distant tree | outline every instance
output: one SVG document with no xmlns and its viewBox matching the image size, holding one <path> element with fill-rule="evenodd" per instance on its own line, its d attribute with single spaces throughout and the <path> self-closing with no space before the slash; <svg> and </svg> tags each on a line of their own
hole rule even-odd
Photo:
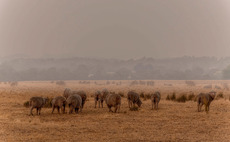
<svg viewBox="0 0 230 142">
<path fill-rule="evenodd" d="M 230 79 L 230 65 L 228 66 L 222 71 L 223 79 Z"/>
<path fill-rule="evenodd" d="M 79 80 L 80 78 L 80 80 L 83 79 L 81 80 L 88 79 L 89 71 L 89 67 L 88 69 L 87 65 L 83 64 L 80 64 L 77 69 L 75 73 L 77 78 L 75 78 Z"/>
<path fill-rule="evenodd" d="M 97 64 L 93 70 L 94 78 L 94 79 L 99 80 L 107 79 L 105 77 L 106 71 L 104 65 L 98 64 L 98 66 Z"/>
<path fill-rule="evenodd" d="M 116 79 L 125 80 L 129 79 L 129 76 L 131 76 L 131 70 L 130 70 L 126 68 L 123 67 L 119 69 L 116 71 Z"/>
</svg>

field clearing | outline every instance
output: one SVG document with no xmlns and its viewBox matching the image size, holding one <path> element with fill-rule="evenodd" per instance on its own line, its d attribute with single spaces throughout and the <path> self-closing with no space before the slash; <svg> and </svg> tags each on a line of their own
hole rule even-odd
<svg viewBox="0 0 230 142">
<path fill-rule="evenodd" d="M 19 82 L 18 85 L 13 87 L 8 84 L 1 83 L 0 86 L 0 141 L 88 141 L 216 141 L 230 141 L 230 104 L 229 97 L 230 93 L 229 89 L 224 88 L 224 84 L 230 84 L 230 81 L 194 81 L 196 86 L 187 86 L 184 81 L 160 81 L 154 81 L 154 86 L 140 85 L 134 85 L 130 86 L 130 81 L 121 81 L 122 85 L 114 84 L 107 85 L 105 81 L 97 81 L 97 85 L 92 80 L 90 84 L 79 84 L 79 81 L 66 81 L 66 85 L 57 85 L 49 81 L 45 82 Z M 83 90 L 87 92 L 88 99 L 82 112 L 78 114 L 57 114 L 57 112 L 51 114 L 51 108 L 42 108 L 40 116 L 28 116 L 29 112 L 29 108 L 24 107 L 23 103 L 28 100 L 33 96 L 53 97 L 62 95 L 65 88 L 69 88 L 73 90 Z M 129 90 L 134 90 L 138 92 L 150 93 L 159 90 L 162 95 L 162 99 L 159 104 L 159 111 L 151 110 L 151 104 L 150 100 L 142 100 L 143 104 L 139 111 L 129 111 L 128 104 L 126 98 L 122 97 L 121 113 L 109 113 L 107 107 L 94 109 L 94 98 L 92 98 L 94 91 L 106 88 L 110 91 L 122 92 L 126 95 Z M 218 93 L 223 91 L 224 98 L 218 100 L 214 100 L 211 104 L 209 114 L 204 111 L 197 113 L 197 103 L 193 101 L 189 101 L 185 103 L 181 103 L 165 100 L 167 95 L 173 92 L 177 94 L 192 92 L 196 95 L 201 92 L 208 92 L 214 90 Z M 213 89 L 203 89 L 204 85 L 213 85 Z M 221 89 L 214 89 L 215 85 L 221 86 Z M 68 111 L 68 106 L 66 110 Z"/>
</svg>

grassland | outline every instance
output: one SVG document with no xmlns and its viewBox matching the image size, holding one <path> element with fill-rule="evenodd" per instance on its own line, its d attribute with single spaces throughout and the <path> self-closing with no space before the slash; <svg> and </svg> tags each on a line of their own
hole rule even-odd
<svg viewBox="0 0 230 142">
<path fill-rule="evenodd" d="M 79 81 L 65 81 L 65 85 L 58 85 L 53 82 L 20 82 L 16 85 L 12 86 L 8 83 L 0 83 L 0 141 L 113 141 L 189 141 L 217 141 L 226 142 L 230 140 L 230 103 L 229 98 L 230 92 L 226 85 L 230 83 L 229 81 L 194 81 L 196 85 L 192 86 L 186 85 L 184 81 L 155 81 L 154 86 L 140 85 L 134 85 L 130 86 L 130 81 L 122 81 L 122 85 L 111 84 L 106 86 L 106 81 L 97 81 L 97 85 L 92 80 L 90 84 L 79 84 Z M 70 114 L 51 114 L 51 108 L 42 108 L 41 116 L 28 116 L 29 112 L 29 108 L 24 107 L 23 103 L 28 100 L 33 96 L 53 97 L 61 95 L 66 87 L 75 90 L 83 90 L 87 92 L 88 98 L 82 113 L 69 115 Z M 159 90 L 162 95 L 162 99 L 159 105 L 159 111 L 151 110 L 151 103 L 149 99 L 142 99 L 143 105 L 139 111 L 129 111 L 128 104 L 126 98 L 122 97 L 121 113 L 109 113 L 107 107 L 94 109 L 94 100 L 92 96 L 95 91 L 105 88 L 111 91 L 124 93 L 126 95 L 129 90 L 135 90 L 138 92 L 150 93 Z M 212 102 L 209 113 L 201 112 L 197 113 L 197 104 L 193 101 L 188 101 L 184 103 L 180 103 L 166 100 L 166 96 L 174 91 L 177 95 L 192 92 L 196 95 L 201 92 L 207 92 L 211 89 L 203 89 L 204 85 L 212 84 L 214 90 L 218 93 L 222 91 L 225 97 Z M 214 89 L 215 85 L 221 86 L 221 89 Z"/>
</svg>

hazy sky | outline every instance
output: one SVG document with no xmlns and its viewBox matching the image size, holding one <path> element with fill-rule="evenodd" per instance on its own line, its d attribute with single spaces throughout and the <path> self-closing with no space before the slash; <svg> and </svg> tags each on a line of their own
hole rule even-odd
<svg viewBox="0 0 230 142">
<path fill-rule="evenodd" d="M 145 57 L 174 57 L 186 55 L 193 56 L 215 56 L 219 57 L 226 56 L 230 56 L 230 0 L 0 0 L 0 56 L 11 56 L 17 54 L 26 54 L 32 57 L 71 57 L 75 56 L 86 57 L 120 58 L 124 59 Z"/>
</svg>

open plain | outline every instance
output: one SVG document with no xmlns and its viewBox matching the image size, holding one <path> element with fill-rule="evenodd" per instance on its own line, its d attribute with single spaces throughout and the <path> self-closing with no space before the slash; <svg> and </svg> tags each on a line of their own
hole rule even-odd
<svg viewBox="0 0 230 142">
<path fill-rule="evenodd" d="M 130 85 L 132 81 L 110 81 L 110 84 L 106 81 L 90 81 L 90 84 L 77 81 L 65 81 L 65 84 L 58 85 L 54 82 L 47 81 L 45 82 L 19 82 L 13 86 L 8 83 L 0 83 L 0 141 L 113 141 L 186 141 L 230 141 L 230 103 L 229 98 L 230 92 L 228 88 L 230 81 L 194 81 L 196 86 L 189 86 L 183 81 L 158 81 L 154 81 L 154 85 L 138 84 Z M 62 95 L 65 88 L 70 88 L 73 90 L 82 90 L 86 91 L 88 97 L 83 111 L 78 114 L 58 114 L 56 110 L 54 114 L 51 114 L 52 108 L 42 108 L 40 116 L 29 116 L 29 108 L 24 107 L 24 103 L 34 96 L 53 97 Z M 166 96 L 174 92 L 178 95 L 183 93 L 187 94 L 192 92 L 196 95 L 201 92 L 208 92 L 214 90 L 218 93 L 222 92 L 224 94 L 223 98 L 215 100 L 211 103 L 209 114 L 205 112 L 203 107 L 201 112 L 197 112 L 197 103 L 194 101 L 189 101 L 182 103 L 166 100 Z M 96 90 L 101 90 L 105 88 L 116 93 L 123 93 L 121 109 L 120 113 L 110 113 L 105 104 L 103 108 L 94 108 L 94 100 L 93 95 Z M 159 104 L 159 110 L 151 110 L 151 104 L 150 99 L 142 99 L 143 104 L 138 111 L 129 111 L 126 95 L 129 90 L 134 90 L 138 92 L 148 93 L 152 93 L 157 90 L 161 92 L 162 98 Z M 212 89 L 205 89 L 204 86 L 212 84 Z"/>
</svg>

